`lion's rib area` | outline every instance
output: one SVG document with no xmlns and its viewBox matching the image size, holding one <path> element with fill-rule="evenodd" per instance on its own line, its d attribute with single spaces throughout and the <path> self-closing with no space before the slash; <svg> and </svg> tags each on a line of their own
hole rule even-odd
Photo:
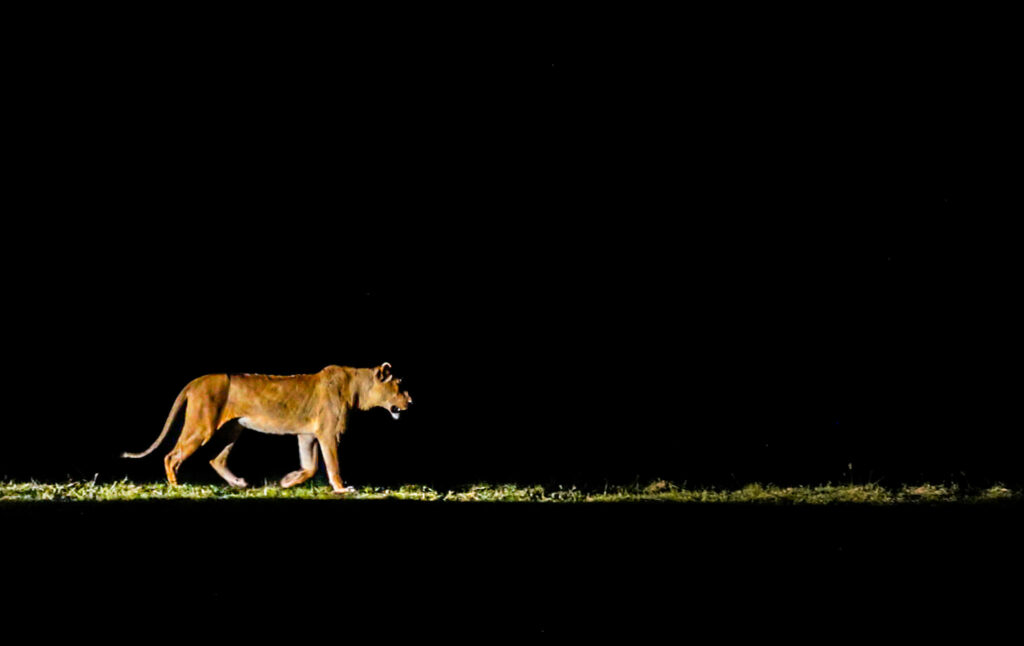
<svg viewBox="0 0 1024 646">
<path fill-rule="evenodd" d="M 222 421 L 237 419 L 242 426 L 264 433 L 277 434 L 292 434 L 311 433 L 316 431 L 314 421 L 317 417 L 325 394 L 321 379 L 316 375 L 302 375 L 280 376 L 240 374 L 229 377 L 227 404 L 222 414 Z"/>
</svg>

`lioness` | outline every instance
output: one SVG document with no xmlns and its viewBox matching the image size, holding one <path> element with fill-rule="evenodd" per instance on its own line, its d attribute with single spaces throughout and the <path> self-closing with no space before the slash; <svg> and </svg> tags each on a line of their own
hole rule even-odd
<svg viewBox="0 0 1024 646">
<path fill-rule="evenodd" d="M 237 375 L 217 374 L 201 376 L 190 382 L 176 398 L 161 434 L 147 450 L 141 453 L 123 453 L 124 458 L 141 458 L 153 452 L 164 439 L 183 403 L 188 402 L 183 429 L 175 447 L 164 459 L 167 480 L 177 486 L 177 471 L 185 459 L 212 439 L 219 429 L 225 427 L 218 437 L 228 443 L 210 463 L 220 476 L 233 486 L 246 487 L 247 483 L 229 470 L 225 462 L 243 426 L 264 433 L 298 435 L 301 469 L 290 473 L 281 480 L 281 485 L 286 488 L 300 484 L 314 475 L 317 469 L 317 442 L 323 455 L 331 485 L 335 493 L 352 492 L 352 488 L 343 486 L 338 463 L 338 440 L 345 431 L 349 412 L 354 409 L 365 410 L 380 407 L 387 409 L 397 421 L 401 412 L 407 410 L 412 400 L 407 392 L 400 390 L 401 379 L 394 379 L 389 362 L 373 368 L 360 369 L 330 365 L 317 373 L 283 376 L 243 374 Z M 235 419 L 240 423 L 224 425 Z"/>
</svg>

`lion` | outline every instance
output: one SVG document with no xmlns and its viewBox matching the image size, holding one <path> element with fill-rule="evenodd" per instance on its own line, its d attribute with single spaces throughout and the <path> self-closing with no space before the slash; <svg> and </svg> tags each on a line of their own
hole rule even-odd
<svg viewBox="0 0 1024 646">
<path fill-rule="evenodd" d="M 400 389 L 401 380 L 393 377 L 391 364 L 384 363 L 374 368 L 354 368 L 331 365 L 314 374 L 283 376 L 251 374 L 214 374 L 201 376 L 188 383 L 176 398 L 160 435 L 146 451 L 139 453 L 122 453 L 123 458 L 142 458 L 154 451 L 163 441 L 183 404 L 187 402 L 182 432 L 174 448 L 164 458 L 167 479 L 171 485 L 177 485 L 177 472 L 184 460 L 216 436 L 227 444 L 210 463 L 217 473 L 233 487 L 247 487 L 246 481 L 234 475 L 226 465 L 227 458 L 243 427 L 265 433 L 298 435 L 301 468 L 286 475 L 281 481 L 281 487 L 289 488 L 305 482 L 314 475 L 318 467 L 316 444 L 323 456 L 331 486 L 335 494 L 355 491 L 350 487 L 345 487 L 339 474 L 338 443 L 346 428 L 350 411 L 384 408 L 397 420 L 413 401 L 408 393 Z M 239 424 L 227 424 L 235 419 Z"/>
</svg>

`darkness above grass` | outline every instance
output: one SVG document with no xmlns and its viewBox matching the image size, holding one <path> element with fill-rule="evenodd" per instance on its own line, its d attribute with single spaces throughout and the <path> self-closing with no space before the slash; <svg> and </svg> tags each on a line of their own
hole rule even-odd
<svg viewBox="0 0 1024 646">
<path fill-rule="evenodd" d="M 147 460 L 127 464 L 116 457 L 153 441 L 181 387 L 202 373 L 311 373 L 330 363 L 364 367 L 388 360 L 406 380 L 417 406 L 398 424 L 373 413 L 354 419 L 342 450 L 343 478 L 359 487 L 426 483 L 439 488 L 480 481 L 596 485 L 662 478 L 691 485 L 947 482 L 970 488 L 1023 482 L 1012 385 L 1002 377 L 1015 331 L 1011 307 L 1018 253 L 1000 247 L 1001 231 L 968 225 L 1005 212 L 950 130 L 977 95 L 949 83 L 959 56 L 940 46 L 902 68 L 886 53 L 868 62 L 861 48 L 815 42 L 771 64 L 777 43 L 639 66 L 561 64 L 520 70 L 429 57 L 432 46 L 343 67 L 335 55 L 313 55 L 304 43 L 273 75 L 263 62 L 280 60 L 287 47 L 259 54 L 263 42 L 233 47 L 227 34 L 208 35 L 186 56 L 173 29 L 164 45 L 117 32 L 108 38 L 62 39 L 37 57 L 39 87 L 23 94 L 35 119 L 25 184 L 34 197 L 18 220 L 39 230 L 18 240 L 48 269 L 11 282 L 12 338 L 25 350 L 6 371 L 18 376 L 22 431 L 0 435 L 0 478 L 159 479 L 169 442 Z M 244 435 L 231 459 L 249 481 L 280 477 L 296 467 L 292 440 Z M 68 221 L 59 236 L 50 235 L 51 214 L 79 212 L 85 204 L 106 216 Z M 209 480 L 208 452 L 186 462 L 184 480 Z M 224 77 L 260 79 L 258 100 Z M 296 78 L 304 75 L 314 96 L 295 99 Z M 73 120 L 57 106 L 76 106 Z"/>
</svg>

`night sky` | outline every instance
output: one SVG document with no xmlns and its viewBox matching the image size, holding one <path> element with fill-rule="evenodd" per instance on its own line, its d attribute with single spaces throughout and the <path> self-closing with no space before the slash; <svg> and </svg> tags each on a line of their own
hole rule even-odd
<svg viewBox="0 0 1024 646">
<path fill-rule="evenodd" d="M 382 52 L 338 68 L 330 41 L 313 38 L 281 42 L 200 34 L 186 47 L 158 28 L 117 38 L 85 38 L 35 52 L 22 107 L 24 201 L 19 216 L 28 228 L 7 241 L 29 258 L 9 269 L 8 290 L 19 362 L 32 432 L 3 434 L 0 475 L 15 478 L 161 478 L 161 451 L 145 462 L 116 460 L 121 451 L 143 449 L 156 437 L 178 390 L 194 377 L 211 372 L 303 373 L 334 364 L 363 367 L 391 361 L 416 400 L 415 410 L 395 424 L 380 410 L 354 417 L 343 447 L 343 476 L 354 485 L 516 480 L 589 484 L 667 478 L 696 484 L 945 481 L 979 484 L 1020 481 L 1020 442 L 1003 410 L 1010 393 L 987 365 L 1005 354 L 1010 292 L 1006 258 L 967 233 L 967 224 L 997 209 L 971 181 L 949 121 L 961 91 L 944 59 L 914 72 L 818 42 L 765 58 L 750 53 L 645 65 L 583 58 L 515 64 Z M 294 441 L 248 433 L 231 459 L 248 480 L 273 479 L 295 467 Z M 217 478 L 198 455 L 183 467 L 186 480 Z"/>
</svg>

